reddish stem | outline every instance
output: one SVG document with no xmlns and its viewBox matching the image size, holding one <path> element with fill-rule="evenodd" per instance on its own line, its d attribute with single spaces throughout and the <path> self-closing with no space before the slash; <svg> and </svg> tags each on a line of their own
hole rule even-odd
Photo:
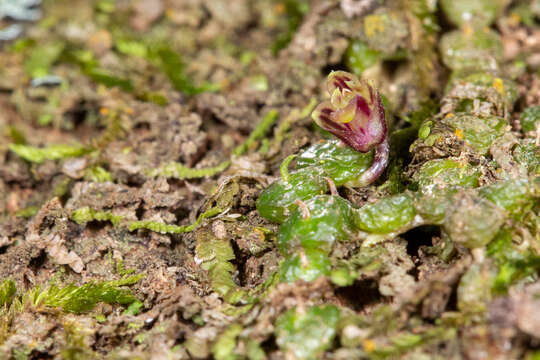
<svg viewBox="0 0 540 360">
<path fill-rule="evenodd" d="M 389 149 L 388 137 L 382 143 L 378 144 L 375 150 L 373 162 L 370 168 L 368 169 L 355 181 L 354 186 L 366 186 L 370 184 L 376 180 L 381 176 L 388 164 L 389 154 L 390 147 Z"/>
</svg>

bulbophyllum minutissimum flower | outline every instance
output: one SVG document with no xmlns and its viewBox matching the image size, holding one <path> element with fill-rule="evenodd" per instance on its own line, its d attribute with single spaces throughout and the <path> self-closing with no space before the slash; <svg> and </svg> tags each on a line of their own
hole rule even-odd
<svg viewBox="0 0 540 360">
<path fill-rule="evenodd" d="M 353 185 L 364 186 L 374 181 L 382 174 L 388 163 L 389 149 L 385 113 L 381 98 L 374 86 L 352 74 L 342 71 L 334 71 L 329 74 L 327 81 L 327 89 L 331 97 L 329 101 L 325 101 L 318 105 L 312 113 L 312 117 L 319 126 L 333 134 L 349 146 L 360 152 L 367 152 L 375 148 L 373 164 L 369 169 L 360 175 Z"/>
</svg>

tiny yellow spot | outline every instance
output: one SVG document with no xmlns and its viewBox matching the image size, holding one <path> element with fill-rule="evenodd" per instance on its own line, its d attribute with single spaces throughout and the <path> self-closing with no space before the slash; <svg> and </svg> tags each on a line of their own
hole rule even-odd
<svg viewBox="0 0 540 360">
<path fill-rule="evenodd" d="M 511 25 L 518 25 L 520 23 L 521 19 L 520 15 L 516 13 L 511 13 L 509 19 L 511 21 L 509 21 Z"/>
<path fill-rule="evenodd" d="M 450 118 L 454 116 L 454 114 L 453 113 L 449 113 L 445 115 L 445 118 Z"/>
<path fill-rule="evenodd" d="M 108 108 L 102 107 L 101 107 L 99 112 L 100 112 L 101 115 L 105 116 L 109 114 L 110 112 Z"/>
<path fill-rule="evenodd" d="M 274 6 L 274 10 L 277 14 L 281 14 L 285 13 L 286 9 L 285 5 L 282 1 Z"/>
<path fill-rule="evenodd" d="M 472 35 L 474 31 L 473 30 L 473 29 L 470 24 L 466 24 L 463 28 L 464 33 L 467 35 Z"/>
<path fill-rule="evenodd" d="M 124 110 L 126 114 L 133 115 L 134 113 L 134 109 L 130 107 L 126 107 Z"/>
<path fill-rule="evenodd" d="M 259 239 L 263 240 L 265 239 L 265 235 L 263 231 L 259 229 L 255 228 L 254 231 L 254 232 Z"/>
<path fill-rule="evenodd" d="M 382 20 L 380 15 L 369 15 L 371 16 L 366 16 L 364 19 L 364 29 L 365 33 L 368 37 L 372 37 L 374 36 L 379 32 L 383 32 L 385 29 L 384 23 Z"/>
<path fill-rule="evenodd" d="M 498 92 L 502 95 L 504 95 L 504 84 L 502 79 L 500 78 L 495 78 L 492 85 L 497 91 Z"/>
<path fill-rule="evenodd" d="M 374 341 L 370 339 L 367 339 L 363 341 L 363 346 L 365 351 L 369 353 L 373 352 L 375 350 L 376 346 Z"/>
<path fill-rule="evenodd" d="M 461 129 L 457 128 L 454 133 L 457 138 L 461 140 L 462 138 L 463 140 L 463 131 Z"/>
</svg>

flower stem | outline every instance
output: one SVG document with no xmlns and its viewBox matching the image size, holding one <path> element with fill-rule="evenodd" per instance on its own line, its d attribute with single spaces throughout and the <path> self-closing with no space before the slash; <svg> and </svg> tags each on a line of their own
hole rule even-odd
<svg viewBox="0 0 540 360">
<path fill-rule="evenodd" d="M 354 187 L 359 187 L 366 186 L 370 184 L 380 177 L 386 168 L 388 163 L 389 155 L 389 145 L 387 137 L 384 141 L 377 145 L 374 156 L 373 162 L 370 168 L 363 172 L 353 184 Z"/>
</svg>

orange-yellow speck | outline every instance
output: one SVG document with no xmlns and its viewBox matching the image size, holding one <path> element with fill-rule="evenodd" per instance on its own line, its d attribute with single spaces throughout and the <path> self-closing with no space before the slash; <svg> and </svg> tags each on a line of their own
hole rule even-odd
<svg viewBox="0 0 540 360">
<path fill-rule="evenodd" d="M 286 7 L 285 9 L 285 5 L 282 1 L 274 6 L 274 10 L 277 14 L 281 14 L 285 13 Z"/>
<path fill-rule="evenodd" d="M 462 138 L 463 140 L 463 131 L 461 129 L 457 128 L 454 133 L 457 138 L 461 140 Z"/>
<path fill-rule="evenodd" d="M 363 346 L 365 351 L 369 353 L 374 351 L 376 347 L 375 343 L 374 341 L 370 339 L 367 339 L 363 341 Z"/>
<path fill-rule="evenodd" d="M 495 78 L 492 85 L 495 88 L 499 94 L 504 95 L 504 84 L 502 79 L 500 78 Z"/>
<path fill-rule="evenodd" d="M 109 114 L 110 112 L 108 108 L 102 107 L 101 107 L 99 111 L 101 115 L 105 116 Z"/>
<path fill-rule="evenodd" d="M 510 24 L 515 26 L 519 24 L 521 22 L 521 18 L 520 15 L 514 12 L 512 13 L 511 13 L 509 18 L 510 22 Z"/>
</svg>

